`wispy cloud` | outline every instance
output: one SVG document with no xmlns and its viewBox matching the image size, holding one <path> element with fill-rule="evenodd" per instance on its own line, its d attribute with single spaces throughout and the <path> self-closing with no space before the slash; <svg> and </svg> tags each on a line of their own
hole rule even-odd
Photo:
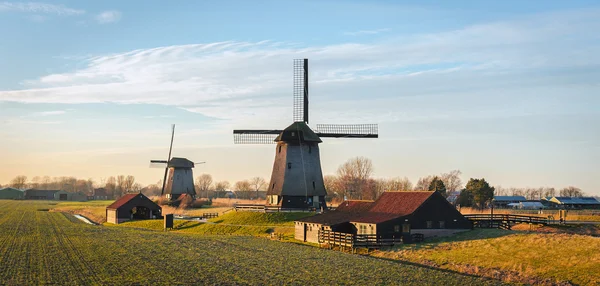
<svg viewBox="0 0 600 286">
<path fill-rule="evenodd" d="M 365 35 L 371 35 L 378 34 L 391 31 L 391 29 L 389 28 L 381 28 L 383 29 L 367 30 L 362 30 L 350 32 L 344 32 L 344 35 L 354 36 Z"/>
<path fill-rule="evenodd" d="M 101 13 L 96 16 L 96 19 L 98 23 L 103 24 L 114 23 L 120 21 L 121 17 L 122 17 L 122 13 L 118 11 L 113 10 L 111 11 L 105 11 Z"/>
<path fill-rule="evenodd" d="M 59 5 L 43 3 L 35 2 L 0 2 L 0 12 L 13 12 L 34 13 L 53 14 L 69 16 L 70 15 L 80 15 L 85 13 L 85 10 L 70 8 L 63 5 Z"/>
<path fill-rule="evenodd" d="M 71 103 L 148 103 L 174 106 L 223 120 L 224 124 L 249 126 L 286 124 L 291 116 L 292 71 L 290 59 L 306 57 L 310 59 L 311 97 L 311 115 L 315 122 L 369 122 L 412 121 L 427 118 L 457 118 L 470 111 L 464 106 L 477 106 L 482 114 L 506 116 L 528 112 L 513 105 L 521 103 L 551 110 L 552 98 L 579 97 L 590 100 L 590 94 L 597 94 L 600 61 L 598 36 L 594 32 L 600 28 L 597 10 L 543 15 L 509 22 L 497 22 L 466 27 L 459 30 L 420 35 L 369 43 L 348 43 L 309 47 L 273 42 L 224 42 L 160 47 L 89 58 L 83 61 L 82 68 L 68 73 L 52 74 L 23 82 L 23 90 L 0 91 L 0 101 Z M 441 109 L 453 112 L 423 117 Z M 513 113 L 501 113 L 506 109 Z"/>
<path fill-rule="evenodd" d="M 62 110 L 57 110 L 55 111 L 50 111 L 36 112 L 31 115 L 33 117 L 41 117 L 48 116 L 61 115 L 66 113 L 66 111 Z"/>
</svg>

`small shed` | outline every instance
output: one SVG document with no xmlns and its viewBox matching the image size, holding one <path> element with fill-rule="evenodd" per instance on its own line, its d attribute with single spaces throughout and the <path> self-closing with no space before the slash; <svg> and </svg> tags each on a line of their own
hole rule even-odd
<svg viewBox="0 0 600 286">
<path fill-rule="evenodd" d="M 24 197 L 24 192 L 18 189 L 9 187 L 5 187 L 7 188 L 0 188 L 0 199 L 23 199 Z"/>
<path fill-rule="evenodd" d="M 116 224 L 133 219 L 152 219 L 161 217 L 162 208 L 140 192 L 135 194 L 127 194 L 117 200 L 106 208 L 106 214 L 107 222 Z"/>
</svg>

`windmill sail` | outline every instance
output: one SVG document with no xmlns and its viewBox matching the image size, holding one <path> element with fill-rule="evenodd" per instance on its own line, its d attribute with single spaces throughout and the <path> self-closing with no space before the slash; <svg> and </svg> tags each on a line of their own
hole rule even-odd
<svg viewBox="0 0 600 286">
<path fill-rule="evenodd" d="M 304 122 L 308 124 L 308 59 L 294 59 L 293 92 L 293 116 L 294 122 Z"/>
<path fill-rule="evenodd" d="M 378 138 L 378 124 L 317 124 L 315 132 L 320 137 L 347 138 Z"/>
</svg>

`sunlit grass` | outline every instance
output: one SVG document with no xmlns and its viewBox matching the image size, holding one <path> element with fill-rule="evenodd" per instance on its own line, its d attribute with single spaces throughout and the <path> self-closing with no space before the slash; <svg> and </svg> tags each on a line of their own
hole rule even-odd
<svg viewBox="0 0 600 286">
<path fill-rule="evenodd" d="M 480 267 L 484 269 L 499 269 L 510 273 L 514 272 L 525 276 L 546 278 L 556 281 L 569 281 L 583 285 L 600 284 L 600 238 L 585 235 L 532 233 L 497 230 L 475 230 L 449 238 L 441 239 L 435 242 L 401 246 L 388 251 L 380 251 L 374 255 L 388 258 L 406 260 L 419 263 L 431 263 L 455 270 L 461 271 L 467 267 Z"/>
</svg>

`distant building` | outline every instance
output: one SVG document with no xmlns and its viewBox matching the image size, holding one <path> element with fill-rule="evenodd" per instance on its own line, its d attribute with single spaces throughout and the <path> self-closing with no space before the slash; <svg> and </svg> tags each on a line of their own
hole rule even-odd
<svg viewBox="0 0 600 286">
<path fill-rule="evenodd" d="M 109 198 L 108 194 L 105 188 L 96 188 L 98 189 L 94 189 L 90 194 L 89 193 L 87 199 L 90 200 L 108 200 Z"/>
<path fill-rule="evenodd" d="M 59 190 L 42 190 L 32 189 L 28 189 L 24 191 L 24 196 L 26 200 L 55 200 L 55 193 L 59 192 Z"/>
<path fill-rule="evenodd" d="M 508 204 L 511 204 L 525 202 L 528 200 L 523 196 L 494 196 L 493 205 L 497 208 L 509 208 Z"/>
<path fill-rule="evenodd" d="M 416 191 L 408 192 L 385 192 L 375 201 L 344 201 L 336 210 L 295 221 L 295 238 L 304 241 L 318 243 L 319 230 L 327 230 L 337 232 L 356 234 L 373 234 L 381 236 L 396 236 L 416 230 L 427 235 L 443 229 L 472 229 L 472 223 L 467 219 L 438 192 Z"/>
<path fill-rule="evenodd" d="M 593 197 L 551 197 L 553 198 L 547 199 L 547 201 L 550 207 L 558 208 L 573 209 L 600 209 L 600 201 Z"/>
<path fill-rule="evenodd" d="M 538 210 L 546 208 L 546 206 L 540 202 L 536 201 L 526 201 L 528 202 L 510 203 L 507 206 L 515 209 L 533 209 Z"/>
<path fill-rule="evenodd" d="M 4 187 L 6 188 L 0 188 L 0 199 L 23 199 L 24 197 L 24 192 L 21 190 L 14 188 L 8 187 Z"/>
<path fill-rule="evenodd" d="M 135 194 L 127 194 L 117 200 L 106 208 L 106 214 L 107 222 L 115 224 L 134 219 L 149 219 L 161 217 L 162 208 L 140 192 Z"/>
</svg>

